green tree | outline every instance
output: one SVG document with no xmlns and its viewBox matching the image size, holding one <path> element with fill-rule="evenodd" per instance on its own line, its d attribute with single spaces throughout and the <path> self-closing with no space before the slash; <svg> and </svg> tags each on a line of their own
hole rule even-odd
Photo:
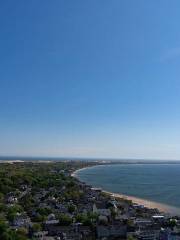
<svg viewBox="0 0 180 240">
<path fill-rule="evenodd" d="M 37 232 L 42 230 L 42 225 L 38 223 L 34 223 L 36 224 L 33 224 L 32 228 L 33 232 Z"/>
<path fill-rule="evenodd" d="M 66 226 L 70 225 L 72 222 L 72 218 L 65 214 L 60 214 L 58 217 L 59 221 L 59 225 Z"/>
<path fill-rule="evenodd" d="M 73 213 L 76 209 L 76 206 L 72 204 L 68 206 L 68 209 L 69 213 Z"/>
</svg>

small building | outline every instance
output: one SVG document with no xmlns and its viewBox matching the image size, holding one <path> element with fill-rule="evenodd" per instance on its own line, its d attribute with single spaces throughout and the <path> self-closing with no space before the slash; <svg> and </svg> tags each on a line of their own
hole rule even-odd
<svg viewBox="0 0 180 240">
<path fill-rule="evenodd" d="M 125 225 L 114 225 L 104 226 L 100 225 L 96 227 L 97 231 L 96 229 L 97 233 L 96 231 L 97 235 L 97 238 L 100 239 L 112 237 L 117 237 L 126 238 L 127 228 Z"/>
<path fill-rule="evenodd" d="M 138 237 L 139 238 L 143 240 L 154 240 L 159 239 L 159 235 L 160 231 L 150 230 L 143 230 L 145 231 L 140 231 L 136 233 Z"/>
<path fill-rule="evenodd" d="M 30 219 L 27 215 L 23 214 L 19 214 L 21 215 L 17 215 L 13 221 L 13 226 L 18 227 L 25 227 L 27 228 L 31 226 L 32 224 L 31 220 Z"/>
<path fill-rule="evenodd" d="M 93 206 L 93 213 L 96 213 L 103 216 L 110 217 L 111 216 L 111 212 L 110 209 L 105 209 L 107 208 L 103 209 L 99 209 L 95 206 L 97 205 L 95 203 Z"/>
</svg>

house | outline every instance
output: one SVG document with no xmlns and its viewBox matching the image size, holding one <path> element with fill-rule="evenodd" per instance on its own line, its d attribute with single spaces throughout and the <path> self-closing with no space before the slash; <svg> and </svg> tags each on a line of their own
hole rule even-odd
<svg viewBox="0 0 180 240">
<path fill-rule="evenodd" d="M 56 238 L 51 236 L 46 236 L 42 239 L 40 240 L 62 240 L 60 238 Z"/>
<path fill-rule="evenodd" d="M 18 227 L 24 227 L 28 228 L 29 227 L 32 225 L 30 218 L 25 214 L 18 214 L 13 221 L 13 226 Z"/>
<path fill-rule="evenodd" d="M 110 209 L 105 209 L 107 208 L 103 209 L 99 209 L 95 206 L 97 205 L 95 203 L 93 206 L 93 213 L 95 213 L 103 216 L 110 217 L 111 216 L 111 212 Z"/>
<path fill-rule="evenodd" d="M 47 220 L 46 219 L 45 224 L 50 225 L 54 225 L 59 223 L 59 220 Z"/>
<path fill-rule="evenodd" d="M 108 218 L 106 216 L 100 215 L 98 218 L 99 222 L 108 223 Z"/>
<path fill-rule="evenodd" d="M 153 215 L 152 218 L 155 222 L 161 222 L 162 223 L 165 219 L 164 215 Z"/>
<path fill-rule="evenodd" d="M 46 221 L 45 220 L 45 224 L 58 224 L 59 223 L 59 219 L 58 221 L 53 213 L 52 213 L 50 214 L 49 214 Z"/>
<path fill-rule="evenodd" d="M 9 196 L 7 199 L 7 203 L 12 204 L 17 203 L 18 199 L 14 196 Z"/>
<path fill-rule="evenodd" d="M 143 230 L 145 231 L 140 231 L 136 232 L 136 233 L 138 237 L 139 238 L 143 240 L 154 240 L 159 239 L 159 231 L 151 230 Z"/>
<path fill-rule="evenodd" d="M 67 213 L 68 212 L 68 208 L 63 204 L 59 203 L 56 203 L 55 207 L 62 213 Z"/>
<path fill-rule="evenodd" d="M 55 238 L 51 236 L 48 236 L 48 231 L 39 231 L 33 234 L 33 239 L 36 240 L 55 240 Z"/>
<path fill-rule="evenodd" d="M 124 220 L 128 220 L 129 218 L 129 214 L 127 213 L 122 214 L 119 210 L 119 213 L 118 211 L 115 217 L 115 220 L 120 220 L 118 221 Z"/>
<path fill-rule="evenodd" d="M 100 239 L 112 237 L 119 237 L 126 238 L 127 227 L 124 225 L 112 225 L 106 226 L 98 225 L 96 229 L 97 238 Z"/>
<path fill-rule="evenodd" d="M 47 220 L 55 220 L 56 219 L 55 214 L 52 213 L 47 216 Z"/>
<path fill-rule="evenodd" d="M 68 226 L 63 226 L 47 225 L 46 228 L 47 232 L 48 230 L 49 235 L 54 236 L 58 236 L 61 238 L 59 239 L 75 240 L 83 240 L 87 238 L 92 235 L 91 229 L 89 227 L 81 226 L 72 226 L 74 225 Z"/>
<path fill-rule="evenodd" d="M 173 231 L 174 233 L 179 234 L 180 234 L 180 225 L 178 223 L 175 227 L 174 225 Z"/>
<path fill-rule="evenodd" d="M 169 240 L 170 239 L 171 231 L 170 229 L 166 229 L 162 228 L 160 232 L 159 239 L 162 240 Z"/>
<path fill-rule="evenodd" d="M 144 209 L 146 207 L 143 205 L 134 203 L 133 205 L 132 203 L 132 207 L 136 209 Z"/>
<path fill-rule="evenodd" d="M 140 226 L 138 230 L 136 232 L 137 235 L 140 239 L 145 240 L 154 240 L 159 239 L 160 234 L 161 230 L 161 225 L 157 224 L 147 224 L 149 225 L 144 225 Z"/>
<path fill-rule="evenodd" d="M 39 240 L 44 239 L 44 237 L 48 235 L 48 231 L 37 231 L 39 232 L 35 232 L 33 235 L 34 238 Z"/>
<path fill-rule="evenodd" d="M 100 193 L 102 192 L 102 189 L 100 188 L 93 188 L 92 186 L 91 190 L 95 192 Z"/>
<path fill-rule="evenodd" d="M 147 218 L 148 219 L 144 218 L 138 218 L 134 220 L 134 224 L 140 228 L 146 226 L 148 226 L 152 224 L 152 220 Z"/>
</svg>

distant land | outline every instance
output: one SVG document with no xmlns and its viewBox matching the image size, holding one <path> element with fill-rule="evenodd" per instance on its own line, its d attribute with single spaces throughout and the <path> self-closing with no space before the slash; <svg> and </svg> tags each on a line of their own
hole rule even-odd
<svg viewBox="0 0 180 240">
<path fill-rule="evenodd" d="M 0 156 L 0 162 L 13 161 L 55 161 L 84 161 L 97 162 L 103 164 L 114 164 L 125 163 L 129 164 L 133 163 L 146 164 L 160 164 L 165 163 L 176 164 L 180 164 L 180 160 L 175 160 L 161 159 L 163 160 L 157 159 L 135 159 L 121 158 L 117 159 L 113 158 L 112 159 L 108 158 L 99 158 L 73 157 L 53 157 L 47 156 L 49 157 L 31 156 Z"/>
</svg>

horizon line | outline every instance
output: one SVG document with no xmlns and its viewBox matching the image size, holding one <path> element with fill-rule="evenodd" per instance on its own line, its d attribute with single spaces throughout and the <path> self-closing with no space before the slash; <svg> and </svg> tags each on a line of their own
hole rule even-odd
<svg viewBox="0 0 180 240">
<path fill-rule="evenodd" d="M 43 159 L 48 160 L 52 159 L 53 160 L 93 160 L 116 161 L 180 161 L 180 159 L 166 159 L 152 158 L 154 159 L 148 158 L 117 158 L 111 157 L 113 158 L 107 157 L 82 157 L 64 156 L 36 156 L 24 155 L 26 156 L 20 155 L 0 155 L 0 160 L 23 160 L 24 157 L 24 160 L 33 159 L 38 159 L 42 160 Z"/>
</svg>

